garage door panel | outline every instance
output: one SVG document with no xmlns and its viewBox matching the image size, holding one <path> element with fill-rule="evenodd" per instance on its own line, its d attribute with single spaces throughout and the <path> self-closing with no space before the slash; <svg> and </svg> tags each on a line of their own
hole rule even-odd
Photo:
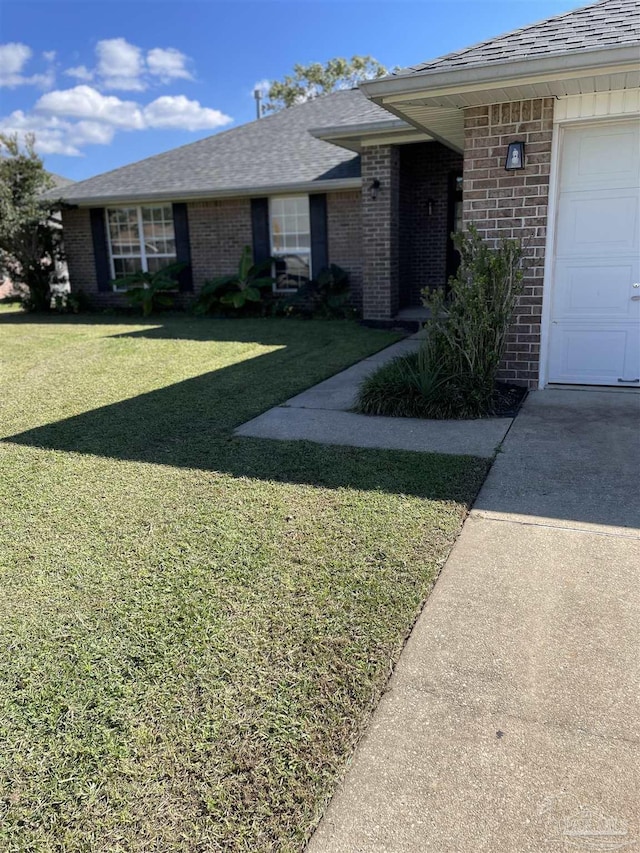
<svg viewBox="0 0 640 853">
<path fill-rule="evenodd" d="M 551 334 L 551 358 L 554 368 L 552 382 L 584 384 L 607 384 L 618 385 L 618 379 L 624 377 L 629 330 L 625 328 L 617 329 L 603 329 L 590 325 L 574 325 L 568 327 L 553 323 Z"/>
<path fill-rule="evenodd" d="M 628 122 L 617 125 L 611 124 L 595 125 L 590 128 L 580 128 L 575 132 L 566 134 L 563 148 L 561 190 L 568 189 L 574 191 L 600 188 L 605 187 L 609 189 L 628 187 L 638 183 L 640 176 L 640 162 L 637 151 L 640 147 L 640 127 Z"/>
<path fill-rule="evenodd" d="M 591 256 L 613 251 L 626 253 L 637 252 L 639 248 L 640 234 L 639 224 L 640 202 L 638 191 L 633 189 L 610 191 L 601 190 L 588 193 L 567 193 L 562 197 L 558 221 L 558 238 L 557 253 L 559 257 L 576 256 L 580 257 Z"/>
<path fill-rule="evenodd" d="M 605 259 L 597 259 L 592 263 L 559 260 L 556 265 L 556 287 L 554 288 L 553 315 L 555 319 L 599 320 L 605 318 L 612 320 L 629 320 L 640 317 L 640 301 L 636 301 L 631 298 L 636 292 L 640 296 L 640 289 L 634 289 L 632 284 L 640 278 L 640 265 L 639 261 L 613 264 Z"/>
<path fill-rule="evenodd" d="M 636 387 L 640 382 L 640 342 L 640 121 L 618 121 L 571 127 L 563 131 L 560 168 L 560 185 L 556 215 L 555 251 L 549 333 L 549 361 L 548 378 L 552 382 Z"/>
</svg>

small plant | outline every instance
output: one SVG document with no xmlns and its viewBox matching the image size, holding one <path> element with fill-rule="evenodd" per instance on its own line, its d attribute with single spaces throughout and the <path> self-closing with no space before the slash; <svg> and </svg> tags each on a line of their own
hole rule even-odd
<svg viewBox="0 0 640 853">
<path fill-rule="evenodd" d="M 194 311 L 202 315 L 219 309 L 230 308 L 236 312 L 241 312 L 251 304 L 256 304 L 262 301 L 264 288 L 272 288 L 274 281 L 274 276 L 265 274 L 272 268 L 272 259 L 268 259 L 258 264 L 254 264 L 250 247 L 245 245 L 240 259 L 237 273 L 230 275 L 219 276 L 205 283 L 200 293 Z"/>
<path fill-rule="evenodd" d="M 457 276 L 451 279 L 448 295 L 442 290 L 422 293 L 424 304 L 431 309 L 431 318 L 425 326 L 427 335 L 419 353 L 406 356 L 387 364 L 362 384 L 356 408 L 363 413 L 436 418 L 474 418 L 492 414 L 495 406 L 497 373 L 504 353 L 508 331 L 522 283 L 522 247 L 519 241 L 505 240 L 495 249 L 487 246 L 473 226 L 466 232 L 453 237 L 462 258 Z"/>
<path fill-rule="evenodd" d="M 286 302 L 286 308 L 290 314 L 305 314 L 326 319 L 343 319 L 355 316 L 355 311 L 349 303 L 350 297 L 349 272 L 334 264 L 321 269 L 316 278 L 304 284 L 294 296 Z"/>
<path fill-rule="evenodd" d="M 187 265 L 183 263 L 172 263 L 154 272 L 138 271 L 113 282 L 119 287 L 127 287 L 127 296 L 132 305 L 140 307 L 144 317 L 148 317 L 160 307 L 171 307 L 174 303 L 173 296 L 166 291 L 174 290 L 178 287 L 177 278 Z"/>
<path fill-rule="evenodd" d="M 89 301 L 85 292 L 81 289 L 77 291 L 71 291 L 59 292 L 54 295 L 52 307 L 56 313 L 67 314 L 77 314 L 89 310 Z"/>
</svg>

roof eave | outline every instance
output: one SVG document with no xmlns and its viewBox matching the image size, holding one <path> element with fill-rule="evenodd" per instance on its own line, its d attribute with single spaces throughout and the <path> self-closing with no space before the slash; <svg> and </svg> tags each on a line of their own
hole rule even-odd
<svg viewBox="0 0 640 853">
<path fill-rule="evenodd" d="M 128 204 L 140 204 L 146 202 L 177 202 L 200 201 L 245 197 L 255 197 L 282 194 L 308 193 L 308 194 L 359 189 L 362 185 L 362 178 L 352 178 L 315 180 L 293 183 L 254 186 L 250 187 L 178 191 L 170 190 L 153 192 L 127 193 L 104 195 L 98 194 L 62 199 L 77 207 L 99 207 Z"/>
<path fill-rule="evenodd" d="M 472 84 L 480 87 L 484 84 L 506 80 L 524 79 L 569 72 L 574 75 L 581 72 L 592 73 L 598 69 L 614 66 L 637 66 L 640 46 L 635 44 L 589 50 L 569 51 L 531 59 L 499 60 L 446 70 L 429 69 L 363 83 L 359 86 L 366 96 L 378 103 L 395 96 L 416 94 L 420 92 L 445 89 Z"/>
</svg>

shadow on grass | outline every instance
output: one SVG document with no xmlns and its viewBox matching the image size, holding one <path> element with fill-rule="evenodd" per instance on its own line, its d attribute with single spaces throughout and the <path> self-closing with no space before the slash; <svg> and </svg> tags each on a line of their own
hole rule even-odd
<svg viewBox="0 0 640 853">
<path fill-rule="evenodd" d="M 344 487 L 410 494 L 434 499 L 467 502 L 474 497 L 487 468 L 483 460 L 405 452 L 322 446 L 306 442 L 288 442 L 232 437 L 231 429 L 276 403 L 278 369 L 285 364 L 286 352 L 281 350 L 72 417 L 5 438 L 4 442 L 55 450 L 82 453 L 117 459 L 228 473 L 238 476 L 293 483 L 304 483 L 332 488 Z"/>
</svg>

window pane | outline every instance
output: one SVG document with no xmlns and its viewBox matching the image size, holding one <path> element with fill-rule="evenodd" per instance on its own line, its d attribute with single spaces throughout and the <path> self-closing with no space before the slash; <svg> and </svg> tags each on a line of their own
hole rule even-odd
<svg viewBox="0 0 640 853">
<path fill-rule="evenodd" d="M 121 278 L 142 269 L 142 261 L 141 257 L 132 257 L 128 258 L 114 258 L 114 269 L 116 278 Z"/>
<path fill-rule="evenodd" d="M 276 258 L 275 266 L 276 290 L 296 290 L 310 278 L 310 255 L 307 253 L 284 254 Z"/>
<path fill-rule="evenodd" d="M 176 256 L 170 257 L 165 256 L 161 257 L 155 256 L 148 256 L 147 261 L 148 267 L 148 271 L 154 273 L 168 265 L 176 262 Z"/>
<path fill-rule="evenodd" d="M 272 254 L 277 257 L 275 274 L 277 280 L 276 289 L 285 290 L 297 289 L 300 285 L 309 279 L 310 271 L 310 229 L 308 196 L 273 197 L 270 201 L 270 226 L 272 246 Z"/>
<path fill-rule="evenodd" d="M 143 208 L 143 229 L 145 245 L 145 251 L 148 255 L 169 254 L 175 254 L 174 226 L 171 207 L 163 206 L 161 207 Z"/>
<path fill-rule="evenodd" d="M 111 248 L 113 256 L 132 255 L 136 256 L 140 255 L 139 233 L 137 215 L 137 209 L 133 208 L 107 209 L 107 217 Z"/>
</svg>

